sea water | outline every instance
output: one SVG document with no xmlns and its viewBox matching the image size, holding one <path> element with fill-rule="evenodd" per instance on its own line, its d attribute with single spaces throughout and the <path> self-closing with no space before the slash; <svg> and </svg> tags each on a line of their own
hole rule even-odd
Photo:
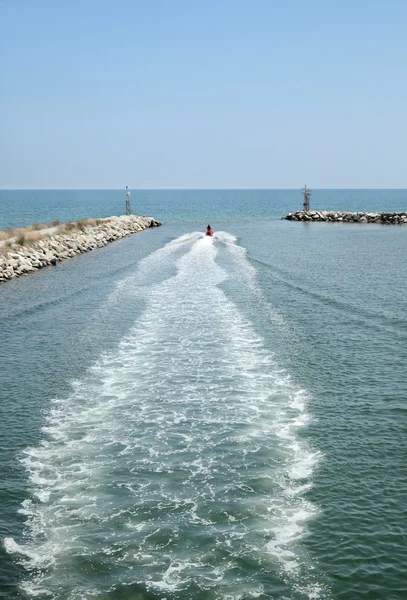
<svg viewBox="0 0 407 600">
<path fill-rule="evenodd" d="M 405 578 L 406 490 L 406 271 L 407 229 L 395 226 L 285 222 L 259 213 L 266 210 L 265 192 L 257 196 L 258 208 L 245 208 L 249 192 L 236 193 L 232 215 L 222 205 L 222 195 L 205 196 L 204 209 L 195 203 L 189 210 L 204 213 L 199 220 L 172 215 L 161 229 L 147 231 L 0 287 L 1 367 L 0 435 L 2 480 L 0 593 L 3 598 L 109 599 L 322 599 L 403 598 L 407 590 Z M 209 220 L 216 233 L 212 239 L 201 235 Z M 159 220 L 162 215 L 145 210 Z"/>
</svg>

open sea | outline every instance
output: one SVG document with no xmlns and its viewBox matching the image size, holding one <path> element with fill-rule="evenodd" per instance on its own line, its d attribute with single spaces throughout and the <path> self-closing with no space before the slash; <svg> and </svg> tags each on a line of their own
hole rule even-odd
<svg viewBox="0 0 407 600">
<path fill-rule="evenodd" d="M 303 206 L 299 190 L 186 191 L 133 191 L 132 210 L 162 220 L 162 225 L 0 286 L 0 599 L 50 600 L 404 600 L 407 590 L 407 227 L 366 224 L 300 223 L 281 221 L 280 216 Z M 45 222 L 122 214 L 125 200 L 123 191 L 25 191 L 0 191 L 0 229 Z M 311 198 L 312 208 L 354 210 L 407 210 L 407 190 L 315 190 Z M 201 235 L 209 222 L 216 233 L 213 239 Z"/>
</svg>

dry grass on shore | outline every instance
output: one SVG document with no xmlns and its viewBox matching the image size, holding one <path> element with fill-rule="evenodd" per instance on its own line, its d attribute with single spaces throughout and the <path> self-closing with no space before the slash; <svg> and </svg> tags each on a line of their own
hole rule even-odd
<svg viewBox="0 0 407 600">
<path fill-rule="evenodd" d="M 18 247 L 30 247 L 34 243 L 48 236 L 42 234 L 37 231 L 32 230 L 25 233 L 20 233 L 4 240 L 3 239 L 4 243 L 0 247 L 0 255 L 4 255 L 13 249 L 15 249 Z"/>
<path fill-rule="evenodd" d="M 20 245 L 24 245 L 23 241 L 37 241 L 37 240 L 47 236 L 46 230 L 55 229 L 55 233 L 69 233 L 78 230 L 82 231 L 87 227 L 93 227 L 109 221 L 109 219 L 82 219 L 78 221 L 62 223 L 60 220 L 56 220 L 51 223 L 47 224 L 34 223 L 34 224 L 24 228 L 19 228 L 0 230 L 0 242 L 6 242 L 10 240 Z"/>
<path fill-rule="evenodd" d="M 50 225 L 37 223 L 24 228 L 16 228 L 12 229 L 0 230 L 0 241 L 8 240 L 8 239 L 17 237 L 22 234 L 25 235 L 30 234 L 37 231 L 47 229 L 55 226 L 54 224 Z"/>
<path fill-rule="evenodd" d="M 75 231 L 84 231 L 86 227 L 93 227 L 109 222 L 110 219 L 84 219 L 74 222 L 69 222 L 62 224 L 58 232 L 60 234 L 68 234 Z"/>
<path fill-rule="evenodd" d="M 82 219 L 78 221 L 62 223 L 58 219 L 49 224 L 44 224 L 36 223 L 27 227 L 3 230 L 0 230 L 0 256 L 7 255 L 10 251 L 22 248 L 28 248 L 40 240 L 54 236 L 52 235 L 70 234 L 81 231 L 82 232 L 88 227 L 94 227 L 110 221 L 110 219 Z"/>
</svg>

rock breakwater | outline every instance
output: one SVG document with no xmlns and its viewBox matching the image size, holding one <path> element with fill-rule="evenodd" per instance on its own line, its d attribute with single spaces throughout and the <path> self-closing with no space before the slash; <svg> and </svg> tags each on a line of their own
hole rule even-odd
<svg viewBox="0 0 407 600">
<path fill-rule="evenodd" d="M 407 224 L 407 212 L 356 212 L 334 211 L 328 211 L 299 211 L 285 215 L 282 219 L 293 221 L 341 222 L 356 223 L 369 223 L 392 224 Z"/>
<path fill-rule="evenodd" d="M 82 222 L 69 224 L 73 230 L 66 232 L 66 228 L 50 236 L 45 236 L 27 245 L 16 243 L 1 247 L 2 253 L 0 257 L 0 283 L 51 265 L 55 265 L 61 261 L 92 250 L 103 247 L 111 242 L 152 227 L 161 226 L 159 222 L 150 217 L 129 215 L 98 220 L 96 225 L 87 225 Z"/>
</svg>

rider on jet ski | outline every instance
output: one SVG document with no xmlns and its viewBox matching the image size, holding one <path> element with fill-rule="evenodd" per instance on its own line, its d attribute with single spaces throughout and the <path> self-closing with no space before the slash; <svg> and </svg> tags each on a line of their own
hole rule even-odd
<svg viewBox="0 0 407 600">
<path fill-rule="evenodd" d="M 210 225 L 208 224 L 206 232 L 206 234 L 204 235 L 209 236 L 213 236 L 214 233 L 213 230 L 212 230 Z"/>
</svg>

